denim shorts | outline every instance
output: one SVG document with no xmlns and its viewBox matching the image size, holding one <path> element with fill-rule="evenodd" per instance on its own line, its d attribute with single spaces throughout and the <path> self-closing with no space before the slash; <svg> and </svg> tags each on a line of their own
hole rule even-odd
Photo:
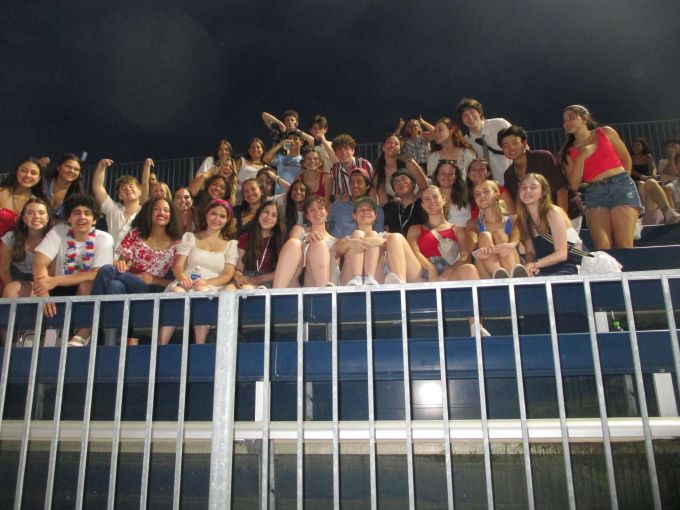
<svg viewBox="0 0 680 510">
<path fill-rule="evenodd" d="M 429 262 L 433 264 L 436 269 L 439 276 L 446 268 L 450 266 L 444 258 L 440 256 L 434 256 L 428 258 Z M 429 275 L 428 274 L 427 270 L 423 269 L 420 274 L 421 278 L 425 279 L 427 281 Z"/>
<path fill-rule="evenodd" d="M 610 209 L 619 206 L 631 206 L 641 210 L 642 207 L 636 185 L 629 175 L 625 171 L 602 180 L 591 182 L 587 187 L 584 194 L 586 209 L 603 208 Z"/>
</svg>

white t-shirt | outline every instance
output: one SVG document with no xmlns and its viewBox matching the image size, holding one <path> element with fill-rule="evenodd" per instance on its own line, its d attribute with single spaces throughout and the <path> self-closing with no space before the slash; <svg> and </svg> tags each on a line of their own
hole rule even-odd
<svg viewBox="0 0 680 510">
<path fill-rule="evenodd" d="M 41 253 L 46 256 L 51 260 L 55 260 L 55 276 L 65 275 L 65 256 L 68 248 L 67 243 L 67 234 L 70 228 L 70 225 L 57 225 L 49 231 L 41 243 L 37 246 L 35 251 Z M 95 244 L 93 261 L 88 265 L 92 268 L 98 268 L 113 263 L 113 247 L 114 243 L 111 235 L 103 231 L 95 230 Z M 86 252 L 85 242 L 76 242 L 76 267 L 82 267 L 82 257 Z"/>
<path fill-rule="evenodd" d="M 477 152 L 480 158 L 484 158 L 483 146 L 474 140 L 478 138 L 483 137 L 488 147 L 502 152 L 501 148 L 498 144 L 497 139 L 498 133 L 511 125 L 508 121 L 502 118 L 484 119 L 481 134 L 470 134 L 465 136 L 466 140 L 470 143 Z M 504 184 L 504 173 L 512 162 L 502 154 L 496 154 L 489 150 L 489 161 L 493 179 L 500 184 Z"/>
<path fill-rule="evenodd" d="M 138 212 L 136 212 L 129 218 L 125 219 L 125 209 L 122 203 L 115 202 L 109 195 L 106 200 L 101 205 L 101 210 L 106 217 L 109 234 L 114 238 L 114 248 L 117 248 L 122 240 L 127 234 L 130 231 L 132 223 Z"/>
<path fill-rule="evenodd" d="M 216 166 L 214 158 L 212 156 L 208 156 L 202 163 L 196 173 L 196 175 L 206 172 L 215 166 Z"/>
<path fill-rule="evenodd" d="M 20 262 L 16 262 L 12 261 L 11 263 L 16 269 L 22 273 L 27 274 L 32 274 L 32 270 L 33 262 L 35 256 L 33 252 L 29 251 L 26 251 L 24 260 Z M 2 242 L 11 250 L 13 249 L 14 241 L 14 231 L 9 231 L 2 236 Z"/>
<path fill-rule="evenodd" d="M 474 152 L 467 148 L 463 148 L 456 162 L 461 171 L 462 180 L 465 180 L 467 175 L 467 169 L 471 162 L 476 159 Z M 441 159 L 439 151 L 435 151 L 430 154 L 427 161 L 427 174 L 431 179 L 435 171 L 439 161 Z M 482 157 L 480 153 L 480 158 Z"/>
</svg>

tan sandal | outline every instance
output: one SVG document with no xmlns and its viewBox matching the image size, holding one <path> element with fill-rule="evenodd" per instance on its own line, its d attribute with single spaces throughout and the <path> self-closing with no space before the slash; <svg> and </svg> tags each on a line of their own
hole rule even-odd
<svg viewBox="0 0 680 510">
<path fill-rule="evenodd" d="M 79 335 L 75 335 L 68 341 L 68 346 L 77 347 L 84 347 L 89 345 L 91 337 L 90 336 L 86 337 L 83 337 Z"/>
</svg>

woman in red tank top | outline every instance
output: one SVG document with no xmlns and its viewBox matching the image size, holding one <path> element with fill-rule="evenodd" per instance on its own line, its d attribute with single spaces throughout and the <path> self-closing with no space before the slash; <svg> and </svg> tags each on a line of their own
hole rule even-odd
<svg viewBox="0 0 680 510">
<path fill-rule="evenodd" d="M 18 221 L 19 215 L 28 200 L 35 197 L 44 198 L 41 188 L 41 184 L 42 170 L 39 161 L 33 158 L 29 158 L 20 162 L 16 167 L 14 172 L 8 174 L 4 181 L 0 186 L 0 236 L 13 229 Z"/>
<path fill-rule="evenodd" d="M 580 105 L 570 105 L 563 111 L 563 126 L 568 135 L 567 141 L 562 151 L 562 159 L 566 168 L 566 175 L 571 189 L 577 191 L 583 182 L 588 185 L 583 195 L 585 200 L 587 213 L 587 222 L 595 249 L 628 248 L 633 246 L 633 236 L 641 205 L 637 189 L 630 176 L 632 162 L 631 157 L 620 137 L 614 129 L 607 126 L 599 128 L 593 120 L 588 109 Z"/>
</svg>

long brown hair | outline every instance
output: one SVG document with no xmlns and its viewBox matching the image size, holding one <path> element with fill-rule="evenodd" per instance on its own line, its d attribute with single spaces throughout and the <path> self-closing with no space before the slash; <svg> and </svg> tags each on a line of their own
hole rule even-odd
<svg viewBox="0 0 680 510">
<path fill-rule="evenodd" d="M 525 176 L 520 183 L 520 187 L 527 179 L 532 178 L 540 184 L 542 189 L 541 196 L 538 206 L 538 211 L 539 219 L 538 226 L 545 232 L 549 232 L 548 214 L 552 209 L 556 207 L 552 202 L 550 192 L 550 187 L 548 182 L 543 175 L 529 172 Z M 516 216 L 522 240 L 530 239 L 533 237 L 531 228 L 529 224 L 530 215 L 526 205 L 519 199 L 516 205 Z"/>
<path fill-rule="evenodd" d="M 13 244 L 11 254 L 12 262 L 20 262 L 24 261 L 26 256 L 25 247 L 26 241 L 28 237 L 28 227 L 24 221 L 23 216 L 27 208 L 31 204 L 40 204 L 44 206 L 48 215 L 48 221 L 41 233 L 43 238 L 53 226 L 52 215 L 50 211 L 50 208 L 46 201 L 36 197 L 33 197 L 28 200 L 23 207 L 13 232 Z"/>
</svg>

